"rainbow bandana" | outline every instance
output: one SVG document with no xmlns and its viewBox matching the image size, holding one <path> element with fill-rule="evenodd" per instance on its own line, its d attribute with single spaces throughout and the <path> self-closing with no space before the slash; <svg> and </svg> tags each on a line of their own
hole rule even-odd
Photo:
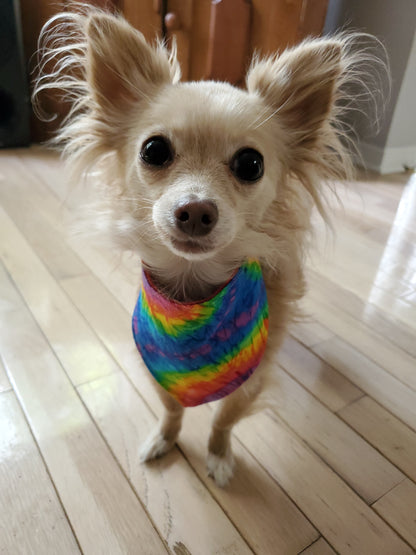
<svg viewBox="0 0 416 555">
<path fill-rule="evenodd" d="M 138 348 L 146 365 L 156 380 L 183 406 L 193 406 L 220 399 L 231 393 L 248 379 L 258 365 L 264 353 L 268 334 L 268 306 L 265 286 L 260 265 L 257 260 L 249 260 L 241 266 L 234 276 L 212 298 L 196 303 L 180 303 L 166 297 L 156 290 L 147 273 L 143 272 L 142 288 L 133 315 L 133 334 Z"/>
</svg>

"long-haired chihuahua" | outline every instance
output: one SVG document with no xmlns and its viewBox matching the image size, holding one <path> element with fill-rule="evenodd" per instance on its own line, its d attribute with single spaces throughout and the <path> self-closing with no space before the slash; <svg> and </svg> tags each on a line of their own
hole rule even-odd
<svg viewBox="0 0 416 555">
<path fill-rule="evenodd" d="M 295 317 L 297 301 L 305 294 L 304 257 L 311 225 L 311 212 L 314 207 L 326 219 L 325 188 L 328 182 L 348 177 L 351 166 L 339 121 L 345 103 L 344 84 L 357 81 L 356 64 L 362 60 L 362 53 L 353 53 L 351 35 L 306 40 L 295 47 L 265 59 L 255 58 L 247 72 L 245 90 L 218 81 L 182 82 L 174 48 L 169 51 L 160 43 L 152 45 L 122 17 L 89 8 L 56 16 L 46 25 L 42 38 L 40 72 L 34 94 L 56 87 L 67 92 L 72 108 L 58 136 L 74 180 L 82 175 L 98 184 L 97 191 L 107 202 L 106 226 L 121 245 L 138 253 L 143 267 L 140 295 L 133 313 L 133 336 L 166 410 L 156 432 L 141 446 L 143 462 L 165 454 L 176 443 L 184 408 L 215 400 L 216 407 L 208 448 L 208 472 L 220 486 L 226 485 L 234 473 L 229 434 L 237 421 L 250 412 L 273 367 L 272 358 L 282 343 L 288 323 Z"/>
</svg>

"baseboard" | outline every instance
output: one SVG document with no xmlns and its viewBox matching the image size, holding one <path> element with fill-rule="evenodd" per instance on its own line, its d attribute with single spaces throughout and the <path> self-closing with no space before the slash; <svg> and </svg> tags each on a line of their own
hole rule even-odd
<svg viewBox="0 0 416 555">
<path fill-rule="evenodd" d="M 364 165 L 365 168 L 384 174 L 400 172 L 407 168 L 411 168 L 416 166 L 416 145 L 404 147 L 395 147 L 383 148 L 366 143 L 360 143 L 358 149 L 361 157 L 357 157 L 356 162 L 359 165 Z"/>
<path fill-rule="evenodd" d="M 384 174 L 403 171 L 406 168 L 412 168 L 416 167 L 416 145 L 412 145 L 414 146 L 388 148 L 384 150 L 384 154 L 380 173 Z"/>
</svg>

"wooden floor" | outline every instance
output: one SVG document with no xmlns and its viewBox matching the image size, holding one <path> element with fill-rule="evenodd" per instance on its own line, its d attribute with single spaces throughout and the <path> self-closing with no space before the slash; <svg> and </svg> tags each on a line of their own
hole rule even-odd
<svg viewBox="0 0 416 555">
<path fill-rule="evenodd" d="M 54 156 L 39 149 L 1 152 L 0 159 L 0 554 L 161 554 L 328 554 L 401 555 L 415 552 L 416 540 L 416 174 L 364 180 L 339 190 L 345 209 L 336 211 L 337 240 L 333 243 L 318 225 L 316 238 L 323 247 L 309 265 L 310 291 L 303 304 L 310 319 L 293 327 L 276 364 L 279 385 L 275 393 L 276 411 L 255 415 L 237 427 L 234 438 L 237 467 L 235 479 L 227 490 L 218 489 L 206 475 L 205 458 L 211 408 L 205 406 L 188 411 L 179 445 L 164 459 L 145 466 L 138 464 L 138 447 L 151 429 L 161 409 L 135 349 L 130 330 L 130 316 L 138 288 L 139 261 L 75 239 L 65 232 L 73 204 L 64 189 L 62 166 Z"/>
</svg>

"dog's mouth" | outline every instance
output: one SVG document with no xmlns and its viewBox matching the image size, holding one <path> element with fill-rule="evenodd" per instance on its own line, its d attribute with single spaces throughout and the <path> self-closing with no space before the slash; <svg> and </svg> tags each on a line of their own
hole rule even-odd
<svg viewBox="0 0 416 555">
<path fill-rule="evenodd" d="M 195 254 L 201 254 L 209 252 L 213 248 L 205 242 L 203 243 L 192 239 L 180 240 L 174 237 L 170 238 L 172 244 L 175 249 L 184 253 Z"/>
</svg>

